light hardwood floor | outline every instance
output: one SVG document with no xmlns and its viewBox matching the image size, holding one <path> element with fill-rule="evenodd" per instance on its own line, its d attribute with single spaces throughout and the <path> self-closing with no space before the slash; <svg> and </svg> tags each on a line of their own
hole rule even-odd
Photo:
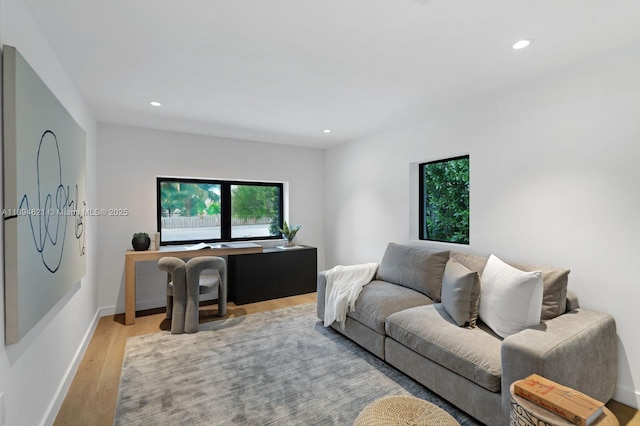
<svg viewBox="0 0 640 426">
<path fill-rule="evenodd" d="M 164 308 L 138 313 L 135 325 L 124 326 L 124 315 L 107 316 L 100 319 L 93 336 L 55 421 L 54 426 L 89 426 L 112 425 L 123 358 L 126 337 L 148 334 L 170 329 L 170 324 L 165 318 Z M 229 317 L 239 316 L 307 303 L 316 302 L 316 293 L 309 294 L 237 306 L 230 302 L 227 309 Z M 618 417 L 621 426 L 628 425 L 640 425 L 640 414 L 635 410 L 625 405 L 612 401 L 607 406 Z M 217 304 L 201 306 L 200 311 L 200 322 L 204 322 L 220 320 L 217 316 Z"/>
</svg>

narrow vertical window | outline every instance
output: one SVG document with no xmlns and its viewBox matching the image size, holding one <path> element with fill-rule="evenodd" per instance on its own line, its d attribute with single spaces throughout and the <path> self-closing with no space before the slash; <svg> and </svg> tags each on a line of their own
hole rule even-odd
<svg viewBox="0 0 640 426">
<path fill-rule="evenodd" d="M 469 244 L 469 155 L 419 164 L 420 186 L 419 239 L 424 240 Z"/>
</svg>

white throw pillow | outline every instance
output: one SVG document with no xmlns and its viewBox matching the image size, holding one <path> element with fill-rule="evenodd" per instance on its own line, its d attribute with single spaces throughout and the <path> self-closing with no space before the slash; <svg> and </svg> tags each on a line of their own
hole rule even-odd
<svg viewBox="0 0 640 426">
<path fill-rule="evenodd" d="M 481 291 L 479 315 L 480 319 L 492 329 L 495 333 L 503 338 L 516 333 L 526 328 L 540 323 L 542 301 L 543 295 L 543 283 L 541 271 L 525 272 L 508 265 L 492 254 L 489 258 L 481 276 Z"/>
</svg>

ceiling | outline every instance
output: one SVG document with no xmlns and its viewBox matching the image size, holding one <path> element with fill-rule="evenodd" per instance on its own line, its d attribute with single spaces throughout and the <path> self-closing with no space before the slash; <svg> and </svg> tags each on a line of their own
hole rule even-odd
<svg viewBox="0 0 640 426">
<path fill-rule="evenodd" d="M 379 131 L 418 111 L 428 111 L 519 84 L 529 78 L 606 51 L 633 44 L 640 45 L 640 0 L 185 0 L 24 0 L 98 121 L 301 146 L 323 148 Z M 522 38 L 534 39 L 530 47 L 514 51 L 510 45 Z M 151 107 L 149 101 L 162 102 L 162 107 Z"/>
</svg>

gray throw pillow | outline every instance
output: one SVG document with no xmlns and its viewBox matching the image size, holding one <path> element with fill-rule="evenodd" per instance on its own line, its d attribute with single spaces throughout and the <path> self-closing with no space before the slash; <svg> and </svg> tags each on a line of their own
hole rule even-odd
<svg viewBox="0 0 640 426">
<path fill-rule="evenodd" d="M 445 310 L 451 317 L 455 321 L 458 326 L 464 326 L 475 327 L 478 316 L 480 296 L 480 280 L 477 272 L 471 271 L 451 257 L 447 263 L 445 268 L 442 287 L 441 298 L 441 302 Z"/>
<path fill-rule="evenodd" d="M 541 271 L 543 280 L 543 301 L 541 315 L 541 320 L 548 320 L 560 316 L 566 312 L 566 300 L 567 294 L 569 269 L 551 268 L 514 263 L 509 262 L 510 265 L 526 272 L 529 272 L 537 270 Z"/>
<path fill-rule="evenodd" d="M 444 271 L 449 255 L 449 251 L 440 251 L 428 249 L 423 247 L 392 243 L 391 241 L 388 246 L 378 268 L 377 279 L 410 288 L 426 295 L 435 302 L 439 302 Z"/>
</svg>

